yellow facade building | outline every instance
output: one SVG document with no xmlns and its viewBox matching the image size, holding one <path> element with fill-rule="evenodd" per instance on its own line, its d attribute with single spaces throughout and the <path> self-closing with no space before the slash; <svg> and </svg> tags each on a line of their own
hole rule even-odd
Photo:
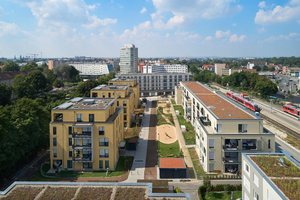
<svg viewBox="0 0 300 200">
<path fill-rule="evenodd" d="M 113 170 L 117 163 L 119 155 L 119 144 L 124 144 L 124 122 L 123 120 L 124 110 L 123 106 L 117 106 L 117 98 L 85 98 L 77 97 L 52 109 L 51 113 L 50 132 L 50 154 L 51 168 L 56 168 L 78 170 L 104 170 L 106 169 Z"/>
</svg>

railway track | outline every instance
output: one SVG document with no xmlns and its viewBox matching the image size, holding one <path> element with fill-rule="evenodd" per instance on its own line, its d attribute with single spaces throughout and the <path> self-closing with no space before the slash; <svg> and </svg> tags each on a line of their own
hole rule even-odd
<svg viewBox="0 0 300 200">
<path fill-rule="evenodd" d="M 278 122 L 267 116 L 261 113 L 260 112 L 260 117 L 269 122 L 273 124 L 279 128 L 287 132 L 292 135 L 298 139 L 300 139 L 300 134 L 297 132 Z"/>
</svg>

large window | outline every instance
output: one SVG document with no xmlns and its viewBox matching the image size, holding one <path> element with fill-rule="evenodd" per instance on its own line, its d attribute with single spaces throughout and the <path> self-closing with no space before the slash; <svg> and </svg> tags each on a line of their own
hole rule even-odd
<svg viewBox="0 0 300 200">
<path fill-rule="evenodd" d="M 209 164 L 209 172 L 213 172 L 214 170 L 214 164 Z"/>
<path fill-rule="evenodd" d="M 105 162 L 105 169 L 108 169 L 109 167 L 109 161 L 107 159 Z"/>
<path fill-rule="evenodd" d="M 124 114 L 128 113 L 127 112 L 127 109 L 125 107 L 124 109 Z"/>
<path fill-rule="evenodd" d="M 68 160 L 67 163 L 67 167 L 68 169 L 72 169 L 72 160 Z"/>
<path fill-rule="evenodd" d="M 121 93 L 117 94 L 119 95 L 119 98 L 121 98 Z"/>
<path fill-rule="evenodd" d="M 100 149 L 99 152 L 99 157 L 104 157 L 108 158 L 109 156 L 109 150 L 107 149 Z"/>
<path fill-rule="evenodd" d="M 105 97 L 105 93 L 104 92 L 102 96 L 103 96 L 104 99 Z"/>
<path fill-rule="evenodd" d="M 250 176 L 250 168 L 248 164 L 244 161 L 244 171 L 248 176 L 249 178 Z"/>
<path fill-rule="evenodd" d="M 268 140 L 268 149 L 272 148 L 271 147 L 271 140 Z"/>
<path fill-rule="evenodd" d="M 238 132 L 241 133 L 247 133 L 247 124 L 238 124 Z"/>
<path fill-rule="evenodd" d="M 89 122 L 94 122 L 94 114 L 89 114 Z"/>
<path fill-rule="evenodd" d="M 250 183 L 248 179 L 247 180 L 246 176 L 243 176 L 244 184 L 245 187 L 250 194 Z"/>
<path fill-rule="evenodd" d="M 69 146 L 72 146 L 72 138 L 69 138 Z"/>
<path fill-rule="evenodd" d="M 92 169 L 92 163 L 83 163 L 83 168 L 86 169 Z"/>
<path fill-rule="evenodd" d="M 82 122 L 82 114 L 77 114 L 77 122 Z"/>
<path fill-rule="evenodd" d="M 100 160 L 99 163 L 99 169 L 102 170 L 103 170 L 103 160 Z"/>
<path fill-rule="evenodd" d="M 106 127 L 101 126 L 103 127 L 99 127 L 99 135 L 104 135 L 105 133 L 105 129 L 104 128 Z"/>
<path fill-rule="evenodd" d="M 57 130 L 55 126 L 53 128 L 53 135 L 56 135 L 57 134 Z"/>
<path fill-rule="evenodd" d="M 259 200 L 259 195 L 255 192 L 257 191 L 253 190 L 253 196 L 254 194 L 253 198 L 254 196 L 254 200 Z"/>
<path fill-rule="evenodd" d="M 56 158 L 57 156 L 57 149 L 53 149 L 53 157 Z"/>
<path fill-rule="evenodd" d="M 209 160 L 212 161 L 214 160 L 214 152 L 209 152 Z"/>
<path fill-rule="evenodd" d="M 127 119 L 127 115 L 124 115 L 124 121 L 128 120 Z"/>
<path fill-rule="evenodd" d="M 99 144 L 100 148 L 102 146 L 108 146 L 109 145 L 109 141 L 108 138 L 99 138 Z"/>
<path fill-rule="evenodd" d="M 53 138 L 53 146 L 56 147 L 57 145 L 57 139 L 55 138 Z"/>
<path fill-rule="evenodd" d="M 72 158 L 72 151 L 73 150 L 69 149 L 69 158 Z"/>
<path fill-rule="evenodd" d="M 259 180 L 255 173 L 253 173 L 253 181 L 258 188 L 259 188 Z"/>
<path fill-rule="evenodd" d="M 214 148 L 214 139 L 209 139 L 209 146 L 210 150 L 212 148 Z"/>
<path fill-rule="evenodd" d="M 123 101 L 123 106 L 127 106 L 127 101 Z"/>
<path fill-rule="evenodd" d="M 72 135 L 72 127 L 71 126 L 69 127 L 68 128 L 69 135 Z"/>
</svg>

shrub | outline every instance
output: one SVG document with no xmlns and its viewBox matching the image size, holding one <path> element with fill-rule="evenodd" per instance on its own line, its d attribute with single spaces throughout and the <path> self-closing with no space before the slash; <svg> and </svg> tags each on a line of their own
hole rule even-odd
<svg viewBox="0 0 300 200">
<path fill-rule="evenodd" d="M 201 195 L 206 192 L 206 188 L 203 184 L 202 186 L 200 186 L 198 190 L 198 194 Z"/>
<path fill-rule="evenodd" d="M 207 189 L 211 184 L 211 182 L 208 176 L 204 176 L 203 179 L 203 184 Z"/>
<path fill-rule="evenodd" d="M 175 193 L 182 193 L 181 189 L 179 187 L 175 187 L 174 189 Z"/>
<path fill-rule="evenodd" d="M 217 184 L 214 189 L 214 191 L 224 191 L 224 185 L 222 184 Z"/>
<path fill-rule="evenodd" d="M 227 191 L 225 192 L 229 191 L 228 185 L 230 184 L 224 184 L 224 191 Z"/>
</svg>

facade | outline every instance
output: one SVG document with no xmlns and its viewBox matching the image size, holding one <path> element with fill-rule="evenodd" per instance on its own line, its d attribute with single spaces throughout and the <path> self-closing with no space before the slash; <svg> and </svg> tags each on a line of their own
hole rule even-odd
<svg viewBox="0 0 300 200">
<path fill-rule="evenodd" d="M 281 200 L 295 199 L 299 199 L 299 196 L 295 196 L 294 192 L 299 189 L 300 180 L 299 179 L 300 168 L 300 163 L 293 159 L 289 154 L 277 153 L 269 154 L 263 153 L 257 154 L 245 153 L 242 156 L 243 173 L 242 180 L 242 199 L 249 200 L 253 198 L 257 200 L 261 199 L 266 200 L 283 199 Z M 299 175 L 295 177 L 287 173 L 292 169 L 294 173 Z M 274 171 L 267 171 L 265 170 L 268 166 L 268 163 Z M 281 173 L 277 173 L 278 170 Z"/>
<path fill-rule="evenodd" d="M 215 71 L 215 65 L 208 65 L 206 64 L 202 66 L 202 69 L 206 69 L 211 71 Z"/>
<path fill-rule="evenodd" d="M 60 61 L 58 60 L 48 60 L 48 69 L 52 70 L 53 69 L 59 65 L 60 65 Z"/>
<path fill-rule="evenodd" d="M 186 166 L 183 158 L 160 158 L 159 163 L 159 170 L 160 178 L 176 179 L 179 178 L 187 178 L 187 168 Z"/>
<path fill-rule="evenodd" d="M 118 78 L 123 79 L 136 79 L 137 82 L 140 86 L 140 97 L 151 96 L 164 95 L 169 94 L 174 95 L 174 90 L 176 85 L 177 86 L 178 85 L 180 81 L 188 81 L 192 80 L 193 76 L 191 73 L 159 73 L 155 74 L 155 73 L 150 74 L 137 73 L 133 74 L 121 74 L 117 75 Z"/>
<path fill-rule="evenodd" d="M 233 69 L 223 68 L 225 69 L 221 69 L 222 76 L 223 75 L 230 75 L 234 73 L 234 72 L 238 72 L 238 73 L 242 71 L 242 69 Z"/>
<path fill-rule="evenodd" d="M 216 62 L 215 67 L 215 73 L 220 76 L 222 75 L 222 69 L 225 69 L 226 65 L 227 64 L 217 64 Z"/>
<path fill-rule="evenodd" d="M 134 115 L 133 118 L 135 117 L 134 113 L 134 109 L 138 107 L 137 106 L 136 101 L 138 101 L 139 95 L 139 93 L 134 93 L 130 86 L 124 85 L 101 85 L 94 88 L 90 91 L 90 97 L 107 98 L 117 98 L 116 101 L 117 106 L 123 106 L 124 114 L 123 121 L 124 119 L 124 128 L 129 127 L 131 123 L 132 119 L 132 115 Z"/>
<path fill-rule="evenodd" d="M 50 158 L 51 168 L 67 169 L 72 170 L 113 170 L 118 160 L 119 154 L 119 144 L 124 141 L 123 115 L 124 110 L 122 106 L 117 106 L 116 99 L 118 98 L 85 98 L 77 97 L 52 109 L 51 113 L 50 132 Z"/>
<path fill-rule="evenodd" d="M 253 67 L 257 65 L 258 66 L 262 68 L 264 65 L 268 65 L 267 62 L 263 61 L 255 61 L 253 62 L 248 62 L 247 65 L 247 69 L 253 69 Z"/>
<path fill-rule="evenodd" d="M 104 74 L 105 75 L 109 74 L 109 73 L 114 71 L 113 65 L 109 63 L 95 62 L 73 62 L 75 63 L 70 63 L 68 64 L 74 66 L 77 70 L 81 72 L 81 75 L 88 74 L 93 74 L 100 75 Z"/>
<path fill-rule="evenodd" d="M 188 73 L 188 67 L 187 65 L 175 64 L 147 64 L 143 66 L 143 73 Z"/>
<path fill-rule="evenodd" d="M 138 48 L 134 46 L 136 45 L 130 44 L 126 44 L 125 47 L 121 48 L 120 49 L 120 72 L 121 74 L 128 73 L 137 73 L 138 71 Z"/>
<path fill-rule="evenodd" d="M 180 86 L 175 86 L 175 100 L 176 104 L 177 104 L 181 105 L 182 103 L 182 87 Z"/>
<path fill-rule="evenodd" d="M 120 60 L 116 59 L 118 60 L 109 60 L 108 63 L 112 64 L 114 70 L 115 72 L 120 62 Z"/>
<path fill-rule="evenodd" d="M 228 98 L 224 95 L 218 93 L 198 82 L 181 82 L 180 85 L 182 87 L 176 90 L 182 90 L 182 103 L 186 119 L 189 119 L 195 128 L 196 136 L 196 150 L 200 159 L 200 162 L 206 172 L 225 173 L 235 173 L 240 172 L 242 163 L 241 160 L 242 159 L 241 154 L 247 152 L 253 152 L 257 153 L 262 152 L 275 152 L 275 135 L 263 127 L 263 121 L 260 117 L 256 116 Z"/>
</svg>

